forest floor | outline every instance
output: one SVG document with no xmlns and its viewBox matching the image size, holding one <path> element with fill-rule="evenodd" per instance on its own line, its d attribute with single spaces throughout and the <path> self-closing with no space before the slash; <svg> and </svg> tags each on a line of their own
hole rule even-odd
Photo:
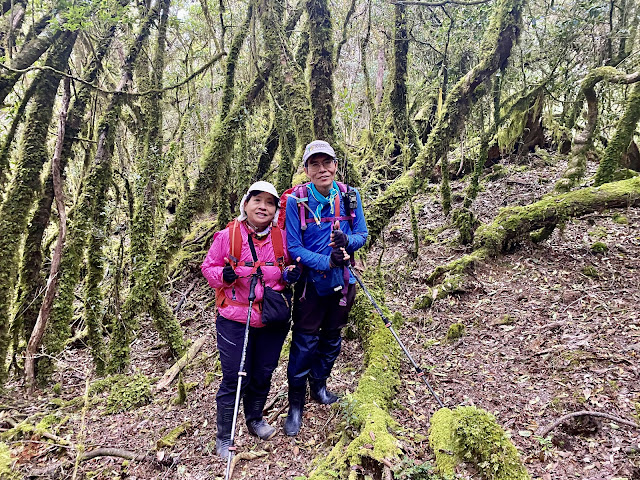
<svg viewBox="0 0 640 480">
<path fill-rule="evenodd" d="M 417 260 L 411 258 L 412 235 L 407 206 L 394 219 L 382 242 L 367 254 L 368 267 L 379 265 L 387 284 L 386 305 L 407 319 L 397 330 L 418 363 L 428 370 L 430 381 L 446 406 L 475 405 L 493 413 L 512 437 L 533 479 L 640 480 L 640 430 L 605 418 L 571 423 L 553 429 L 551 441 L 535 434 L 564 414 L 585 410 L 604 412 L 633 422 L 640 414 L 640 209 L 602 212 L 574 220 L 540 245 L 525 243 L 510 253 L 477 266 L 467 278 L 464 292 L 438 301 L 428 310 L 412 310 L 413 301 L 426 291 L 425 277 L 437 266 L 465 254 L 465 248 L 453 244 L 454 230 L 438 232 L 436 243 L 422 243 Z M 213 295 L 194 262 L 166 293 L 174 307 L 195 282 L 178 315 L 189 340 L 209 336 L 195 362 L 183 372 L 189 390 L 184 405 L 173 404 L 178 392 L 175 383 L 154 395 L 149 404 L 119 413 L 107 413 L 107 392 L 94 395 L 84 416 L 82 400 L 59 408 L 60 400 L 81 399 L 87 383 L 88 351 L 81 348 L 69 348 L 60 359 L 55 380 L 60 388 L 45 390 L 35 400 L 25 397 L 21 385 L 11 385 L 3 395 L 0 424 L 5 430 L 7 417 L 40 419 L 44 412 L 54 412 L 57 417 L 49 431 L 60 438 L 52 441 L 38 435 L 7 441 L 16 460 L 16 469 L 27 478 L 45 478 L 56 470 L 58 478 L 201 479 L 223 478 L 225 463 L 215 456 L 215 395 L 220 379 L 215 342 L 214 311 L 208 307 Z M 339 405 L 328 407 L 310 403 L 306 406 L 302 431 L 296 438 L 285 437 L 281 427 L 286 410 L 286 351 L 274 375 L 270 398 L 274 400 L 267 415 L 278 428 L 278 435 L 266 443 L 249 436 L 241 417 L 237 439 L 238 452 L 259 452 L 260 458 L 238 461 L 233 478 L 292 479 L 310 474 L 314 459 L 325 457 L 335 442 L 343 415 Z M 489 168 L 474 208 L 483 222 L 491 220 L 502 205 L 528 205 L 550 191 L 565 166 L 562 162 L 550 166 L 545 158 L 532 154 L 518 162 L 505 163 L 505 169 L 492 175 Z M 392 414 L 400 426 L 395 433 L 403 447 L 403 461 L 396 466 L 396 478 L 428 478 L 409 475 L 409 466 L 434 461 L 427 440 L 429 420 L 438 407 L 406 361 L 401 373 L 402 382 Z M 157 380 L 172 363 L 150 323 L 144 323 L 132 348 L 133 371 Z M 347 340 L 328 385 L 340 395 L 355 389 L 362 367 L 362 349 L 357 340 Z M 435 192 L 415 197 L 420 231 L 431 233 L 445 222 Z M 149 457 L 128 463 L 117 457 L 99 457 L 79 464 L 77 477 L 73 474 L 78 444 L 88 451 L 98 447 L 121 448 Z M 157 445 L 158 440 L 180 424 L 188 427 L 171 448 Z M 464 335 L 453 343 L 444 339 L 451 323 L 463 323 Z M 609 249 L 603 253 L 592 253 L 591 246 L 602 241 Z M 454 200 L 464 186 L 462 182 L 453 182 Z M 460 468 L 460 478 L 473 478 L 473 473 Z M 65 439 L 68 446 L 55 446 Z M 363 472 L 378 479 L 376 472 Z"/>
</svg>

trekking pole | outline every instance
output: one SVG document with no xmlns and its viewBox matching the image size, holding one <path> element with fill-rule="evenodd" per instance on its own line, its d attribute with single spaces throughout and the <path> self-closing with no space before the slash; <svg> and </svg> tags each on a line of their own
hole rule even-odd
<svg viewBox="0 0 640 480">
<path fill-rule="evenodd" d="M 248 315 L 246 323 L 243 346 L 238 373 L 238 382 L 236 392 L 232 426 L 230 440 L 229 454 L 226 467 L 225 476 L 225 480 L 229 480 L 229 476 L 232 462 L 233 453 L 236 449 L 234 442 L 235 431 L 239 407 L 241 391 L 242 380 L 246 375 L 244 367 L 248 342 L 250 322 L 252 313 L 252 309 L 253 303 L 256 297 L 255 292 L 255 288 L 259 278 L 262 274 L 259 266 L 257 271 L 252 274 L 250 284 L 248 300 L 249 300 Z"/>
<path fill-rule="evenodd" d="M 444 409 L 444 405 L 435 392 L 429 382 L 426 378 L 423 371 L 416 363 L 408 350 L 398 336 L 389 320 L 385 316 L 381 309 L 360 278 L 355 272 L 351 265 L 348 266 L 350 272 L 355 278 L 378 313 L 380 315 L 386 326 L 390 331 L 411 363 L 418 374 L 418 377 L 422 378 L 431 393 L 440 407 Z"/>
</svg>

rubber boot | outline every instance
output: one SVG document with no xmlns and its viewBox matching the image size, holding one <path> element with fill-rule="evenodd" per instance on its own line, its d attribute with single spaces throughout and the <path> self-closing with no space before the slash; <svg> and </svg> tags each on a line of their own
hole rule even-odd
<svg viewBox="0 0 640 480">
<path fill-rule="evenodd" d="M 276 429 L 269 425 L 263 418 L 262 414 L 266 400 L 265 398 L 257 398 L 247 393 L 244 398 L 244 407 L 246 422 L 249 433 L 263 440 L 267 440 L 273 437 L 276 433 Z"/>
<path fill-rule="evenodd" d="M 289 387 L 288 400 L 289 398 L 289 411 L 284 426 L 284 431 L 287 436 L 296 436 L 300 431 L 306 394 L 306 381 L 303 386 Z"/>
<path fill-rule="evenodd" d="M 327 405 L 330 404 L 335 403 L 338 399 L 337 395 L 327 390 L 326 385 L 326 379 L 321 380 L 317 380 L 310 377 L 309 376 L 310 397 L 315 401 L 321 404 Z"/>
<path fill-rule="evenodd" d="M 231 432 L 233 420 L 234 405 L 228 406 L 219 406 L 217 413 L 216 451 L 216 452 L 221 458 L 226 459 L 229 455 L 229 449 L 231 445 Z"/>
</svg>

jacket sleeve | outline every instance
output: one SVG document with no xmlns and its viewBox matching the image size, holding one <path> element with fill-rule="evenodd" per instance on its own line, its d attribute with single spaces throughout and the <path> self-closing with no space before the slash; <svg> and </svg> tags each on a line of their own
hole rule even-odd
<svg viewBox="0 0 640 480">
<path fill-rule="evenodd" d="M 354 190 L 357 196 L 357 203 L 358 203 L 351 233 L 348 236 L 347 252 L 351 254 L 362 247 L 363 247 L 366 242 L 368 235 L 368 231 L 362 205 L 362 201 L 359 193 L 355 188 Z"/>
<path fill-rule="evenodd" d="M 202 274 L 207 280 L 210 286 L 214 288 L 219 288 L 224 285 L 222 273 L 224 266 L 224 258 L 229 256 L 229 238 L 228 229 L 215 233 L 213 242 L 201 267 Z"/>
<path fill-rule="evenodd" d="M 299 212 L 297 202 L 291 198 L 287 202 L 285 223 L 287 235 L 287 246 L 290 257 L 293 259 L 300 257 L 303 265 L 312 269 L 325 271 L 330 269 L 330 256 L 313 252 L 305 248 L 303 243 Z"/>
</svg>

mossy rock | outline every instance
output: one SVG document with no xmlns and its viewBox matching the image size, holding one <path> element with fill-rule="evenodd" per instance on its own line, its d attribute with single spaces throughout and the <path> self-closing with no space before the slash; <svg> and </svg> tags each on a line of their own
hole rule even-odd
<svg viewBox="0 0 640 480">
<path fill-rule="evenodd" d="M 590 265 L 583 267 L 581 271 L 585 276 L 596 279 L 600 277 L 598 270 L 594 267 Z"/>
<path fill-rule="evenodd" d="M 441 473 L 447 475 L 454 475 L 456 465 L 463 462 L 473 465 L 477 470 L 481 477 L 487 480 L 531 480 L 529 475 L 521 460 L 517 450 L 506 433 L 498 423 L 493 415 L 477 407 L 467 406 L 453 409 L 443 408 L 437 411 L 431 418 L 431 426 L 429 432 L 429 443 L 435 454 L 436 465 Z"/>
<path fill-rule="evenodd" d="M 464 335 L 465 327 L 462 323 L 455 323 L 449 326 L 446 336 L 446 340 L 451 342 L 456 340 L 460 338 Z"/>
<path fill-rule="evenodd" d="M 496 164 L 492 166 L 491 172 L 487 174 L 486 178 L 491 181 L 494 181 L 504 177 L 508 175 L 508 170 L 504 165 L 500 164 Z"/>
<path fill-rule="evenodd" d="M 608 251 L 608 247 L 605 243 L 601 242 L 594 242 L 590 248 L 591 252 L 597 254 L 603 254 L 607 252 Z"/>
</svg>

